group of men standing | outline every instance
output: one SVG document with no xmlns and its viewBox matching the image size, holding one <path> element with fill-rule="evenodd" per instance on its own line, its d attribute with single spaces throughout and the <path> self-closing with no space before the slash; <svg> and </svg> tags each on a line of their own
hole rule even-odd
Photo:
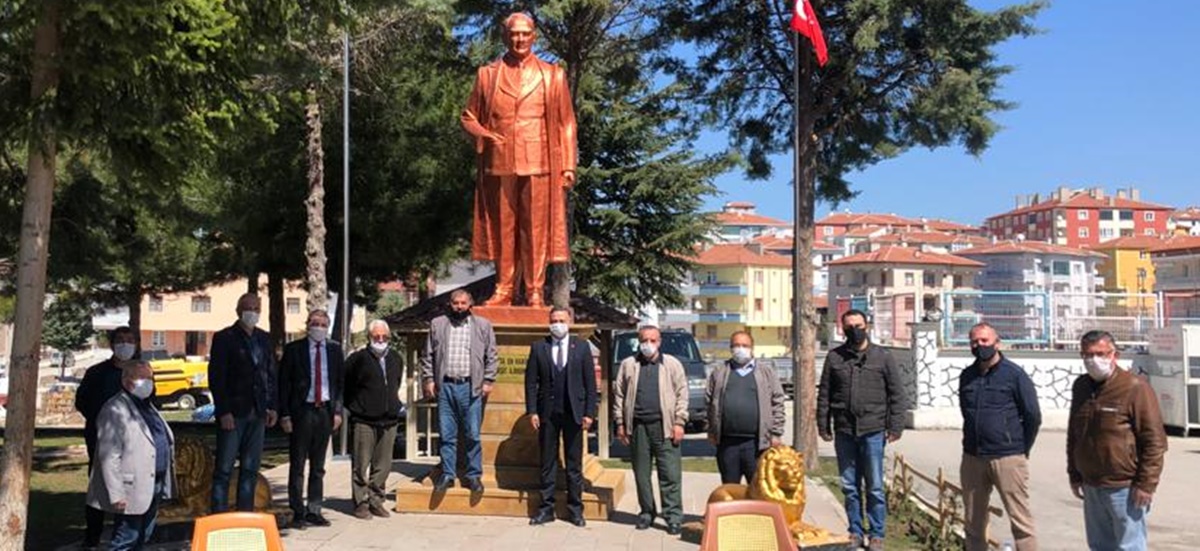
<svg viewBox="0 0 1200 551">
<path fill-rule="evenodd" d="M 1087 544 L 1094 551 L 1147 549 L 1146 516 L 1163 467 L 1166 439 L 1159 406 L 1149 384 L 1115 363 L 1119 356 L 1114 337 L 1106 331 L 1090 331 L 1081 338 L 1080 354 L 1086 373 L 1074 380 L 1067 437 L 1067 475 L 1073 494 L 1083 501 Z M 1009 520 L 1017 551 L 1037 550 L 1035 520 L 1029 504 L 1029 457 L 1042 422 L 1035 385 L 1027 373 L 999 350 L 1001 336 L 993 326 L 981 322 L 970 330 L 969 339 L 974 362 L 961 372 L 958 383 L 958 400 L 964 425 L 960 474 L 964 510 L 966 550 L 988 550 L 989 505 L 993 489 L 997 490 Z M 818 392 L 817 425 L 822 439 L 834 441 L 853 546 L 883 550 L 887 507 L 883 487 L 883 447 L 901 437 L 907 407 L 902 388 L 902 374 L 887 349 L 873 345 L 868 337 L 866 314 L 851 309 L 839 317 L 845 342 L 827 355 Z M 865 525 L 861 494 L 867 493 Z"/>
</svg>

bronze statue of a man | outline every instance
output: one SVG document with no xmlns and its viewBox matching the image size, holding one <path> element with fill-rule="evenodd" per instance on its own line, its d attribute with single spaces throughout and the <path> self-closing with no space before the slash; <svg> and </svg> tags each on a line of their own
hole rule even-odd
<svg viewBox="0 0 1200 551">
<path fill-rule="evenodd" d="M 528 306 L 543 307 L 543 288 L 548 264 L 569 261 L 564 193 L 574 184 L 576 161 L 576 120 L 563 68 L 538 59 L 531 51 L 536 35 L 533 19 L 524 13 L 513 13 L 504 22 L 507 51 L 500 59 L 479 68 L 473 90 L 460 119 L 465 130 L 474 138 L 478 161 L 478 178 L 474 200 L 472 259 L 494 261 L 496 270 L 496 291 L 484 305 L 511 305 L 518 274 L 524 283 Z"/>
</svg>

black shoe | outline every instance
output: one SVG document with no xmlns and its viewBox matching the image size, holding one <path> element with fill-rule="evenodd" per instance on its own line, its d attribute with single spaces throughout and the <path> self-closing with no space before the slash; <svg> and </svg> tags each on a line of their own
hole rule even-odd
<svg viewBox="0 0 1200 551">
<path fill-rule="evenodd" d="M 309 513 L 305 515 L 304 520 L 307 523 L 315 526 L 326 527 L 332 524 L 320 514 L 313 513 Z"/>
<path fill-rule="evenodd" d="M 304 519 L 303 515 L 294 515 L 292 520 L 289 524 L 289 528 L 296 530 L 306 530 L 307 525 Z"/>
<path fill-rule="evenodd" d="M 551 523 L 556 520 L 553 514 L 549 512 L 543 511 L 539 511 L 535 516 L 530 519 L 529 524 L 532 525 L 541 525 Z"/>
<path fill-rule="evenodd" d="M 669 523 L 667 529 L 667 534 L 674 536 L 681 535 L 681 523 Z"/>
<path fill-rule="evenodd" d="M 484 490 L 484 486 L 479 478 L 474 478 L 468 481 L 468 487 L 472 493 L 482 493 Z"/>
<path fill-rule="evenodd" d="M 453 486 L 454 481 L 453 478 L 444 477 L 434 482 L 434 492 L 444 492 Z"/>
<path fill-rule="evenodd" d="M 645 530 L 649 528 L 653 523 L 653 517 L 640 516 L 635 527 L 638 530 Z"/>
<path fill-rule="evenodd" d="M 578 516 L 571 519 L 570 523 L 577 527 L 581 528 L 586 527 L 586 520 L 582 516 Z"/>
</svg>

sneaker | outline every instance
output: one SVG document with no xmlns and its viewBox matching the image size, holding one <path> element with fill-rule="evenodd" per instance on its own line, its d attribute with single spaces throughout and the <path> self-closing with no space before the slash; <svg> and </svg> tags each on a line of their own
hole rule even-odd
<svg viewBox="0 0 1200 551">
<path fill-rule="evenodd" d="M 867 548 L 871 551 L 882 551 L 885 549 L 884 544 L 884 538 L 871 537 L 867 541 Z"/>
</svg>

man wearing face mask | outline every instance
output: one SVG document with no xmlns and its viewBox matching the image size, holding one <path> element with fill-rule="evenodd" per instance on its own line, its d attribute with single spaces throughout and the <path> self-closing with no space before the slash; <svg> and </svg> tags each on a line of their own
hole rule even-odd
<svg viewBox="0 0 1200 551">
<path fill-rule="evenodd" d="M 482 492 L 482 449 L 480 437 L 483 401 L 492 390 L 499 364 L 495 335 L 489 320 L 471 314 L 473 298 L 467 290 L 459 288 L 450 294 L 450 312 L 432 319 L 426 344 L 420 359 L 422 381 L 426 398 L 437 398 L 441 465 L 433 484 L 436 491 L 443 492 L 453 485 L 457 474 L 457 445 L 461 429 L 467 461 L 466 485 L 474 493 Z"/>
<path fill-rule="evenodd" d="M 569 336 L 569 325 L 573 317 L 567 308 L 555 307 L 550 310 L 550 336 L 532 343 L 525 371 L 525 394 L 526 410 L 533 428 L 538 431 L 541 456 L 541 506 L 529 524 L 538 525 L 552 522 L 555 517 L 555 489 L 558 471 L 559 443 L 560 437 L 564 450 L 568 487 L 568 509 L 571 523 L 582 528 L 586 524 L 583 515 L 582 490 L 583 486 L 582 459 L 585 436 L 597 415 L 597 394 L 593 360 L 590 347 L 585 341 Z"/>
<path fill-rule="evenodd" d="M 214 513 L 227 512 L 229 487 L 235 459 L 239 465 L 236 505 L 238 511 L 252 511 L 265 429 L 274 426 L 277 419 L 276 401 L 278 397 L 275 361 L 268 333 L 256 327 L 261 313 L 261 301 L 256 294 L 246 293 L 239 298 L 236 309 L 238 320 L 232 325 L 214 334 L 208 368 L 208 375 L 218 427 L 212 494 L 212 509 Z"/>
<path fill-rule="evenodd" d="M 786 397 L 776 372 L 770 367 L 756 365 L 753 355 L 753 337 L 746 331 L 737 331 L 730 336 L 731 359 L 715 368 L 708 377 L 706 395 L 709 442 L 717 447 L 717 462 L 723 484 L 750 483 L 756 471 L 758 457 L 769 447 L 780 445 L 786 421 L 785 401 Z"/>
<path fill-rule="evenodd" d="M 1022 368 L 1007 358 L 997 349 L 1001 339 L 994 327 L 986 323 L 979 323 L 970 330 L 969 339 L 975 362 L 963 370 L 959 377 L 958 397 L 963 420 L 963 453 L 960 465 L 960 479 L 963 491 L 966 548 L 971 551 L 988 549 L 987 536 L 990 497 L 993 487 L 997 489 L 1010 520 L 1010 526 L 1018 551 L 1037 550 L 1036 527 L 1029 505 L 1029 480 L 1028 459 L 1041 423 L 1041 415 L 1034 384 Z"/>
<path fill-rule="evenodd" d="M 96 454 L 97 429 L 96 424 L 101 409 L 106 402 L 122 390 L 122 365 L 131 360 L 137 353 L 136 337 L 129 326 L 122 326 L 113 330 L 109 336 L 113 354 L 109 359 L 88 368 L 77 390 L 75 401 L 75 407 L 85 419 L 84 435 L 88 459 L 88 468 L 89 474 L 94 466 Z M 105 515 L 103 509 L 85 506 L 86 531 L 82 547 L 93 548 L 98 546 L 103 527 Z"/>
<path fill-rule="evenodd" d="M 141 549 L 153 534 L 159 502 L 172 496 L 174 483 L 174 441 L 172 431 L 150 401 L 154 386 L 152 369 L 146 362 L 129 362 L 123 370 L 121 380 L 122 390 L 104 404 L 97 419 L 97 460 L 90 476 L 87 495 L 88 506 L 115 514 L 110 550 Z"/>
<path fill-rule="evenodd" d="M 681 446 L 688 417 L 688 387 L 684 367 L 678 359 L 660 352 L 661 334 L 656 326 L 644 326 L 638 331 L 639 353 L 622 360 L 613 387 L 612 411 L 619 442 L 632 448 L 632 464 L 640 509 L 636 529 L 645 530 L 652 525 L 656 513 L 651 476 L 652 462 L 657 468 L 663 517 L 666 522 L 668 535 L 681 534 L 682 512 L 681 485 Z"/>
<path fill-rule="evenodd" d="M 1070 485 L 1075 496 L 1083 500 L 1087 543 L 1091 550 L 1143 550 L 1148 548 L 1146 519 L 1163 467 L 1167 441 L 1157 397 L 1150 385 L 1137 376 L 1115 364 L 1119 356 L 1111 333 L 1093 330 L 1081 338 L 1081 354 L 1087 374 L 1078 377 L 1073 385 L 1067 440 L 1067 468 Z"/>
<path fill-rule="evenodd" d="M 393 452 L 400 416 L 401 405 L 399 391 L 403 369 L 403 360 L 399 353 L 389 346 L 391 331 L 386 321 L 376 319 L 368 324 L 369 347 L 353 352 L 346 361 L 345 406 L 350 413 L 352 440 L 351 456 L 352 476 L 352 495 L 355 506 L 354 515 L 366 521 L 374 516 L 387 518 L 391 515 L 384 506 L 387 478 L 391 471 Z"/>
<path fill-rule="evenodd" d="M 900 439 L 904 427 L 907 409 L 902 372 L 886 349 L 873 345 L 868 338 L 866 314 L 852 308 L 841 315 L 841 322 L 846 341 L 827 355 L 821 375 L 817 405 L 817 428 L 822 439 L 834 442 L 851 537 L 873 550 L 884 548 L 886 505 L 883 484 L 883 461 L 885 444 Z M 865 489 L 869 532 L 864 531 L 861 495 Z"/>
<path fill-rule="evenodd" d="M 339 343 L 328 340 L 330 321 L 327 311 L 316 309 L 308 315 L 306 337 L 287 344 L 284 348 L 279 370 L 280 405 L 280 425 L 284 432 L 289 434 L 289 456 L 288 501 L 293 513 L 292 528 L 303 529 L 308 525 L 325 526 L 330 524 L 321 513 L 325 457 L 331 434 L 339 429 L 343 419 L 342 400 L 343 352 Z M 308 467 L 306 503 L 303 484 L 306 463 Z"/>
</svg>

